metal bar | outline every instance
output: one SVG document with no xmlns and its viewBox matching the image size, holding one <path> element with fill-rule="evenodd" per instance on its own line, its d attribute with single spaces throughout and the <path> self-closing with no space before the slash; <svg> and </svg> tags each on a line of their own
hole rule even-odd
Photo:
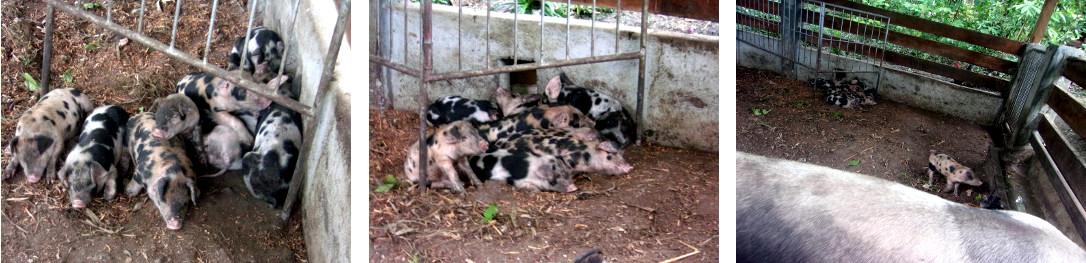
<svg viewBox="0 0 1086 263">
<path fill-rule="evenodd" d="M 170 48 L 163 43 L 114 23 L 107 23 L 100 17 L 58 0 L 43 0 L 48 4 L 60 10 L 116 33 L 138 43 L 160 51 L 168 56 L 195 67 L 199 70 L 213 75 L 236 84 L 248 90 L 298 112 L 308 117 L 313 117 L 310 107 L 292 99 L 279 96 L 277 92 L 260 84 L 244 78 L 240 75 L 209 64 L 205 64 L 197 58 L 176 49 Z"/>
<path fill-rule="evenodd" d="M 517 40 L 519 19 L 517 18 L 518 14 L 519 6 L 518 1 L 513 1 L 514 5 L 514 14 L 513 25 L 514 33 L 512 37 L 513 47 L 512 54 L 513 52 L 513 65 L 516 65 L 518 61 L 517 50 L 518 52 L 518 42 Z"/>
<path fill-rule="evenodd" d="M 408 35 L 407 30 L 408 32 L 408 19 L 407 4 L 408 0 L 403 0 L 403 16 L 404 20 L 403 25 L 403 43 L 404 47 L 403 52 L 403 64 L 407 64 L 408 52 L 409 52 L 408 47 L 407 41 Z"/>
<path fill-rule="evenodd" d="M 47 12 L 45 30 L 45 34 L 43 42 L 43 55 L 41 75 L 40 89 L 38 99 L 42 97 L 50 91 L 50 84 L 51 56 L 53 44 L 52 43 L 55 26 L 54 20 L 55 18 L 55 8 L 49 5 Z"/>
<path fill-rule="evenodd" d="M 296 27 L 297 16 L 300 5 L 300 0 L 295 0 L 294 11 L 290 28 L 290 34 L 286 34 L 288 41 L 287 43 L 292 43 L 289 40 L 293 40 L 292 36 L 294 35 L 294 31 Z M 285 49 L 280 61 L 279 65 L 279 69 L 277 75 L 277 77 L 282 75 L 285 68 L 285 60 L 290 50 L 290 44 L 285 45 Z"/>
<path fill-rule="evenodd" d="M 594 31 L 595 33 L 595 22 L 597 10 L 597 5 L 596 0 L 593 0 L 593 6 L 591 19 L 590 40 L 590 56 L 594 56 L 595 47 L 594 43 L 595 43 Z"/>
<path fill-rule="evenodd" d="M 182 0 L 178 0 L 175 4 L 175 12 L 173 20 L 173 25 L 171 33 L 171 41 L 169 46 L 172 50 L 175 47 L 176 33 L 177 26 L 179 18 L 181 8 L 182 4 Z"/>
<path fill-rule="evenodd" d="M 546 63 L 533 63 L 505 66 L 496 68 L 475 70 L 459 72 L 436 74 L 427 76 L 423 81 L 430 82 L 444 80 L 458 79 L 502 73 L 538 69 L 559 67 L 621 60 L 636 59 L 642 56 L 642 52 L 632 52 L 623 54 L 609 55 L 603 55 L 599 56 L 564 60 Z"/>
<path fill-rule="evenodd" d="M 621 0 L 618 0 L 616 6 L 617 6 L 616 10 L 616 14 L 615 41 L 615 47 L 614 52 L 616 55 L 619 51 L 619 40 L 621 20 L 622 10 Z"/>
<path fill-rule="evenodd" d="M 540 28 L 539 57 L 537 58 L 537 62 L 542 63 L 544 62 L 544 57 L 543 53 L 544 47 L 544 36 L 545 38 L 544 29 L 544 22 L 546 6 L 546 0 L 541 1 L 540 20 Z"/>
<path fill-rule="evenodd" d="M 570 17 L 571 0 L 567 0 L 566 11 L 566 18 L 565 51 L 565 59 L 569 59 L 569 44 L 570 22 Z"/>
<path fill-rule="evenodd" d="M 421 78 L 421 72 L 410 68 L 405 65 L 397 63 L 379 56 L 371 55 L 370 58 L 370 62 L 377 63 L 389 68 L 411 76 Z"/>
<path fill-rule="evenodd" d="M 249 49 L 248 46 L 251 39 L 253 37 L 252 30 L 253 21 L 255 16 L 255 12 L 256 6 L 259 0 L 252 0 L 249 14 L 250 14 L 247 28 L 244 34 L 244 41 L 242 47 L 241 62 L 239 66 L 243 69 L 250 63 L 248 56 Z"/>
<path fill-rule="evenodd" d="M 138 26 L 138 28 L 137 32 L 142 34 L 143 25 L 145 9 L 145 4 L 146 0 L 141 0 L 140 11 Z"/>
<path fill-rule="evenodd" d="M 207 59 L 209 55 L 210 50 L 210 45 L 213 34 L 213 31 L 216 17 L 217 7 L 218 0 L 214 0 L 213 2 L 210 22 L 209 23 L 207 38 L 205 45 L 205 51 L 202 61 L 207 64 Z"/>
<path fill-rule="evenodd" d="M 490 23 L 491 11 L 490 0 L 486 0 L 487 4 L 486 15 L 487 13 L 486 22 L 486 57 L 486 61 L 485 61 L 487 69 L 491 68 L 490 49 Z"/>
<path fill-rule="evenodd" d="M 106 15 L 107 13 L 106 20 L 107 22 L 111 22 L 111 14 L 113 5 L 113 1 L 111 0 L 109 0 L 105 3 L 107 3 L 107 10 Z"/>
<path fill-rule="evenodd" d="M 327 54 L 326 54 L 321 77 L 316 92 L 316 101 L 327 97 L 328 90 L 327 85 L 331 82 L 338 57 L 341 45 L 344 40 L 344 36 L 346 29 L 347 20 L 350 16 L 350 0 L 340 0 L 339 12 Z M 281 219 L 287 220 L 297 199 L 305 173 L 300 169 L 295 169 L 281 214 Z M 299 160 L 306 160 L 308 156 L 312 152 L 314 147 L 304 147 L 307 148 L 299 156 Z M 302 139 L 314 138 L 315 130 L 311 125 L 304 130 L 309 135 Z M 308 123 L 315 122 L 310 117 Z"/>
<path fill-rule="evenodd" d="M 640 52 L 638 67 L 637 100 L 636 106 L 637 108 L 637 132 L 634 140 L 639 145 L 641 145 L 641 135 L 644 129 L 644 96 L 646 80 L 645 78 L 646 68 L 646 56 L 647 52 L 646 47 L 647 32 L 648 6 L 648 0 L 642 0 L 641 28 L 640 43 Z"/>
<path fill-rule="evenodd" d="M 427 155 L 427 149 L 425 141 L 426 133 L 426 114 L 428 102 L 429 103 L 426 77 L 432 72 L 432 1 L 420 1 L 422 6 L 421 10 L 422 30 L 422 49 L 421 53 L 423 68 L 421 74 L 418 98 L 419 104 L 419 159 L 419 182 L 422 187 L 427 188 L 431 185 L 428 179 L 427 168 L 428 164 L 425 160 Z"/>
<path fill-rule="evenodd" d="M 393 40 L 392 33 L 392 0 L 381 0 L 381 6 L 385 7 L 385 12 L 379 13 L 379 23 L 387 26 L 379 28 L 384 31 L 378 32 L 378 35 L 384 44 L 378 46 L 380 58 L 388 58 L 391 62 Z M 395 102 L 393 90 L 397 87 L 391 84 L 391 72 L 388 67 L 382 67 L 380 76 L 385 90 L 389 108 L 394 108 Z"/>
<path fill-rule="evenodd" d="M 458 70 L 463 70 L 462 60 L 463 54 L 462 49 L 463 51 L 462 44 L 462 18 L 463 6 L 461 3 L 457 3 L 458 7 L 457 33 L 458 35 L 458 50 L 462 52 L 457 52 Z"/>
</svg>

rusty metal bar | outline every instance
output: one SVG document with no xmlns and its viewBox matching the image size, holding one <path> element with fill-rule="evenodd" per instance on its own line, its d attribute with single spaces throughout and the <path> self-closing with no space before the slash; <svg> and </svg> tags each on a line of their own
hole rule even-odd
<svg viewBox="0 0 1086 263">
<path fill-rule="evenodd" d="M 419 182 L 421 187 L 427 188 L 431 185 L 428 179 L 427 168 L 428 164 L 425 157 L 427 155 L 426 138 L 426 112 L 429 100 L 428 96 L 427 83 L 425 80 L 433 70 L 432 63 L 432 1 L 419 1 L 423 8 L 420 8 L 422 24 L 422 50 L 421 54 L 423 71 L 421 72 L 418 98 L 419 106 Z M 406 8 L 404 13 L 406 14 Z"/>
<path fill-rule="evenodd" d="M 486 68 L 491 68 L 490 49 L 490 18 L 491 10 L 490 1 L 488 0 L 487 3 L 487 8 L 486 13 L 487 11 L 486 24 L 486 60 Z"/>
<path fill-rule="evenodd" d="M 457 44 L 458 50 L 462 51 L 462 20 L 463 6 L 461 3 L 457 3 L 458 11 L 457 28 L 458 40 Z M 457 52 L 457 56 L 458 70 L 463 70 L 463 66 L 462 62 L 463 52 Z"/>
<path fill-rule="evenodd" d="M 403 54 L 404 52 L 403 60 L 403 64 L 407 65 L 408 51 L 408 35 L 407 31 L 408 23 L 408 19 L 407 4 L 408 0 L 403 0 L 403 27 L 403 40 L 404 49 Z"/>
<path fill-rule="evenodd" d="M 642 4 L 640 46 L 640 53 L 638 66 L 637 103 L 637 132 L 634 140 L 639 146 L 641 142 L 641 135 L 644 128 L 644 105 L 643 100 L 645 89 L 646 79 L 645 81 L 646 66 L 646 56 L 647 52 L 646 48 L 647 30 L 647 20 L 648 0 L 642 0 Z"/>
<path fill-rule="evenodd" d="M 593 63 L 614 61 L 621 60 L 636 59 L 642 56 L 643 52 L 632 52 L 623 54 L 609 55 L 605 55 L 544 63 L 533 63 L 505 66 L 496 68 L 475 70 L 468 71 L 428 75 L 424 80 L 425 82 L 458 79 L 495 74 L 538 69 L 560 67 Z"/>
<path fill-rule="evenodd" d="M 332 80 L 340 51 L 346 29 L 347 20 L 350 16 L 350 0 L 341 0 L 335 27 L 333 33 L 325 59 L 319 83 L 316 90 L 315 101 L 323 99 L 327 97 L 328 85 Z M 291 179 L 290 185 L 280 217 L 284 220 L 288 219 L 296 200 L 306 173 L 300 171 L 304 170 L 296 168 Z M 307 148 L 301 152 L 298 160 L 306 160 L 314 147 L 303 147 Z M 309 139 L 314 138 L 315 130 L 312 126 L 304 130 L 307 136 L 303 137 L 303 141 Z M 313 118 L 308 118 L 308 123 L 314 123 Z M 302 165 L 296 165 L 296 167 L 306 167 Z"/>
<path fill-rule="evenodd" d="M 513 13 L 514 13 L 513 25 L 514 33 L 512 37 L 513 47 L 512 51 L 513 57 L 513 65 L 517 65 L 518 61 L 518 43 L 517 38 L 518 32 L 519 18 L 518 20 L 519 1 L 513 1 L 514 5 Z"/>
<path fill-rule="evenodd" d="M 106 20 L 107 22 L 111 22 L 111 14 L 113 5 L 113 1 L 112 0 L 108 0 L 107 3 L 107 10 L 106 15 L 107 13 Z"/>
<path fill-rule="evenodd" d="M 200 70 L 236 84 L 239 86 L 298 112 L 308 117 L 314 117 L 310 107 L 290 98 L 282 97 L 274 90 L 244 78 L 240 75 L 209 64 L 205 64 L 199 59 L 181 51 L 170 47 L 156 40 L 113 23 L 106 22 L 100 17 L 58 0 L 43 0 L 48 4 L 60 10 L 116 33 L 138 43 L 160 51 L 168 56 L 195 67 Z"/>
<path fill-rule="evenodd" d="M 55 27 L 54 19 L 55 17 L 55 9 L 51 6 L 49 6 L 47 13 L 45 29 L 45 34 L 43 42 L 43 55 L 42 66 L 39 89 L 39 99 L 50 91 L 50 78 L 52 45 L 53 35 Z"/>
<path fill-rule="evenodd" d="M 594 55 L 595 47 L 595 38 L 594 34 L 595 30 L 595 22 L 597 11 L 598 13 L 596 0 L 593 0 L 593 6 L 591 18 L 590 41 L 590 56 L 596 56 Z"/>
<path fill-rule="evenodd" d="M 179 18 L 181 8 L 182 4 L 182 0 L 177 0 L 175 4 L 175 11 L 173 19 L 173 25 L 171 33 L 171 41 L 169 46 L 171 49 L 175 47 L 176 33 L 177 26 Z"/>
<path fill-rule="evenodd" d="M 290 28 L 290 34 L 285 34 L 289 40 L 293 40 L 292 37 L 294 33 L 298 12 L 300 4 L 300 0 L 295 0 L 293 11 L 294 11 Z M 276 77 L 283 75 L 283 72 L 286 66 L 285 60 L 289 53 L 290 49 L 290 45 L 285 45 L 285 49 L 280 61 L 279 65 L 279 69 Z M 290 41 L 286 43 L 291 43 Z"/>
<path fill-rule="evenodd" d="M 415 77 L 421 78 L 421 72 L 410 68 L 405 65 L 393 62 L 393 61 L 384 58 L 377 55 L 370 55 L 370 62 L 377 63 L 395 70 L 407 75 Z"/>
<path fill-rule="evenodd" d="M 211 16 L 209 23 L 207 38 L 205 45 L 205 50 L 202 61 L 207 64 L 207 59 L 209 55 L 210 51 L 210 45 L 213 34 L 213 30 L 216 18 L 218 0 L 214 0 L 213 2 Z"/>
<path fill-rule="evenodd" d="M 253 21 L 255 16 L 255 11 L 257 3 L 260 0 L 250 1 L 251 6 L 249 14 L 250 14 L 246 31 L 243 34 L 244 41 L 242 45 L 241 62 L 239 65 L 243 70 L 247 66 L 250 62 L 248 58 L 248 53 L 249 49 L 248 46 L 251 39 L 253 37 L 252 30 Z M 257 65 L 253 65 L 254 67 Z"/>
<path fill-rule="evenodd" d="M 570 16 L 571 0 L 567 0 L 566 19 L 566 24 L 565 45 L 565 59 L 569 59 L 569 55 L 570 51 L 569 46 L 570 21 Z"/>
<path fill-rule="evenodd" d="M 539 56 L 536 61 L 540 63 L 544 62 L 544 36 L 545 38 L 544 29 L 544 23 L 546 4 L 545 0 L 541 1 L 540 20 L 540 29 Z"/>
<path fill-rule="evenodd" d="M 140 11 L 138 26 L 137 32 L 142 34 L 143 25 L 145 9 L 145 4 L 146 0 L 141 0 Z"/>
</svg>

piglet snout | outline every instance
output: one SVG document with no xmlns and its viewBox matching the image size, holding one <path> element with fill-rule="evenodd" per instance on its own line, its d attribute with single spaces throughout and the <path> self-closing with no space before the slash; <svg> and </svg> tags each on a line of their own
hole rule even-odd
<svg viewBox="0 0 1086 263">
<path fill-rule="evenodd" d="M 486 152 L 488 148 L 488 143 L 485 141 L 483 141 L 479 143 L 480 149 L 479 147 L 480 152 Z"/>
<path fill-rule="evenodd" d="M 155 128 L 157 129 L 153 129 L 151 133 L 151 136 L 156 139 L 164 139 L 165 135 L 164 134 L 165 132 L 161 129 Z"/>
<path fill-rule="evenodd" d="M 27 182 L 31 183 L 35 183 L 39 181 L 42 177 L 41 175 L 27 174 Z"/>
<path fill-rule="evenodd" d="M 566 191 L 569 192 L 573 192 L 578 190 L 578 188 L 573 184 L 569 184 L 567 187 Z"/>
<path fill-rule="evenodd" d="M 177 219 L 172 219 L 167 222 L 167 228 L 170 230 L 179 230 L 182 228 L 182 224 L 181 220 Z"/>
<path fill-rule="evenodd" d="M 85 208 L 86 206 L 86 205 L 83 200 L 73 200 L 72 203 L 72 207 L 75 208 Z"/>
</svg>

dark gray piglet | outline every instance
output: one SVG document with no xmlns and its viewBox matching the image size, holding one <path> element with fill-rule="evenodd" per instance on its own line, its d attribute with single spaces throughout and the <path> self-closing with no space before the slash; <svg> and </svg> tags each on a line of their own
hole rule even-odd
<svg viewBox="0 0 1086 263">
<path fill-rule="evenodd" d="M 135 170 L 132 178 L 126 185 L 126 195 L 135 196 L 145 189 L 149 198 L 157 208 L 166 224 L 167 229 L 174 230 L 181 229 L 189 202 L 195 205 L 198 190 L 196 186 L 193 164 L 186 154 L 182 140 L 176 137 L 168 139 L 158 139 L 150 135 L 156 125 L 151 112 L 145 112 L 134 116 L 129 119 L 127 126 L 127 138 Z"/>
<path fill-rule="evenodd" d="M 29 183 L 35 183 L 44 177 L 53 178 L 56 174 L 56 164 L 67 144 L 73 143 L 81 129 L 82 122 L 87 113 L 93 109 L 92 105 L 88 97 L 77 89 L 64 88 L 52 90 L 41 98 L 36 104 L 22 114 L 19 119 L 14 136 L 9 143 L 9 150 L 13 155 L 8 164 L 3 171 L 3 178 L 7 179 L 13 177 L 17 169 L 21 167 Z"/>
<path fill-rule="evenodd" d="M 85 208 L 91 201 L 93 195 L 100 192 L 106 200 L 112 200 L 115 196 L 118 186 L 119 176 L 126 175 L 131 165 L 130 156 L 124 144 L 125 131 L 129 115 L 123 108 L 112 105 L 98 107 L 90 113 L 85 121 L 76 146 L 70 151 L 63 166 L 58 173 L 59 179 L 69 187 L 69 199 L 73 208 Z"/>
<path fill-rule="evenodd" d="M 266 202 L 273 208 L 281 208 L 285 201 L 290 182 L 293 176 L 299 154 L 299 148 L 302 144 L 302 120 L 300 114 L 284 106 L 278 104 L 274 104 L 260 114 L 259 127 L 254 140 L 253 150 L 245 154 L 242 159 L 242 165 L 243 177 L 247 187 L 254 196 Z"/>
</svg>

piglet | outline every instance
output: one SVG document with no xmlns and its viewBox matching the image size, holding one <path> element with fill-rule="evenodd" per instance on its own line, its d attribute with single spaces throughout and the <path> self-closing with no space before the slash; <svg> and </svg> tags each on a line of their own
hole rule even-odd
<svg viewBox="0 0 1086 263">
<path fill-rule="evenodd" d="M 465 121 L 456 121 L 440 127 L 428 135 L 424 142 L 418 141 L 408 148 L 404 164 L 405 174 L 410 181 L 417 183 L 421 183 L 418 160 L 420 143 L 425 143 L 427 150 L 427 182 L 444 182 L 431 186 L 448 188 L 455 192 L 464 192 L 464 187 L 460 181 L 455 165 L 466 171 L 470 171 L 465 161 L 467 157 L 483 153 L 488 149 L 489 143 L 481 137 L 476 129 L 469 123 Z M 481 185 L 481 181 L 474 176 L 468 176 L 470 181 L 474 185 Z"/>
<path fill-rule="evenodd" d="M 64 164 L 58 173 L 59 179 L 69 187 L 69 199 L 73 208 L 85 208 L 90 202 L 93 194 L 101 192 L 106 200 L 112 200 L 117 190 L 118 175 L 125 175 L 131 163 L 129 154 L 124 143 L 124 139 L 129 114 L 123 108 L 112 105 L 98 107 L 92 111 L 83 124 L 83 131 L 80 133 L 78 143 L 69 153 Z"/>
<path fill-rule="evenodd" d="M 7 179 L 13 177 L 17 169 L 21 167 L 29 183 L 35 183 L 44 177 L 53 178 L 56 173 L 56 164 L 68 142 L 74 140 L 81 130 L 81 125 L 84 117 L 93 107 L 88 97 L 78 90 L 66 88 L 52 90 L 44 96 L 32 107 L 23 113 L 19 119 L 14 135 L 9 144 L 9 151 L 14 155 L 3 171 L 3 178 Z"/>
<path fill-rule="evenodd" d="M 158 139 L 151 135 L 155 127 L 155 121 L 152 113 L 146 112 L 133 116 L 127 123 L 127 140 L 135 167 L 133 177 L 126 185 L 126 195 L 133 196 L 139 194 L 146 187 L 148 196 L 156 207 L 166 224 L 167 229 L 174 230 L 181 229 L 188 205 L 190 201 L 195 204 L 198 193 L 192 163 L 186 154 L 182 140 L 176 137 L 168 139 Z"/>
<path fill-rule="evenodd" d="M 479 123 L 496 120 L 502 117 L 502 112 L 489 101 L 468 99 L 458 96 L 449 96 L 434 101 L 429 107 L 427 113 L 427 123 L 431 126 L 437 127 L 451 122 L 464 120 Z"/>
<path fill-rule="evenodd" d="M 246 186 L 254 196 L 266 202 L 273 208 L 280 208 L 284 205 L 291 180 L 295 171 L 302 143 L 302 119 L 300 114 L 284 106 L 277 104 L 273 104 L 269 108 L 261 112 L 258 131 L 255 136 L 253 150 L 245 154 L 242 159 L 242 169 Z M 232 125 L 236 127 L 240 123 Z"/>
<path fill-rule="evenodd" d="M 959 163 L 946 154 L 936 154 L 935 150 L 930 150 L 928 169 L 929 178 L 928 185 L 932 184 L 934 174 L 938 173 L 947 177 L 947 183 L 944 192 L 950 192 L 953 185 L 954 196 L 958 196 L 958 186 L 963 183 L 975 186 L 980 186 L 983 182 L 976 177 L 971 168 L 965 166 Z"/>
<path fill-rule="evenodd" d="M 255 80 L 264 83 L 278 72 L 285 47 L 282 39 L 275 31 L 259 26 L 250 31 L 249 38 L 249 42 L 246 43 L 244 37 L 237 38 L 233 47 L 229 54 L 229 59 L 228 70 L 240 70 L 252 75 Z M 246 58 L 247 62 L 243 64 L 242 53 L 247 48 Z"/>
</svg>

